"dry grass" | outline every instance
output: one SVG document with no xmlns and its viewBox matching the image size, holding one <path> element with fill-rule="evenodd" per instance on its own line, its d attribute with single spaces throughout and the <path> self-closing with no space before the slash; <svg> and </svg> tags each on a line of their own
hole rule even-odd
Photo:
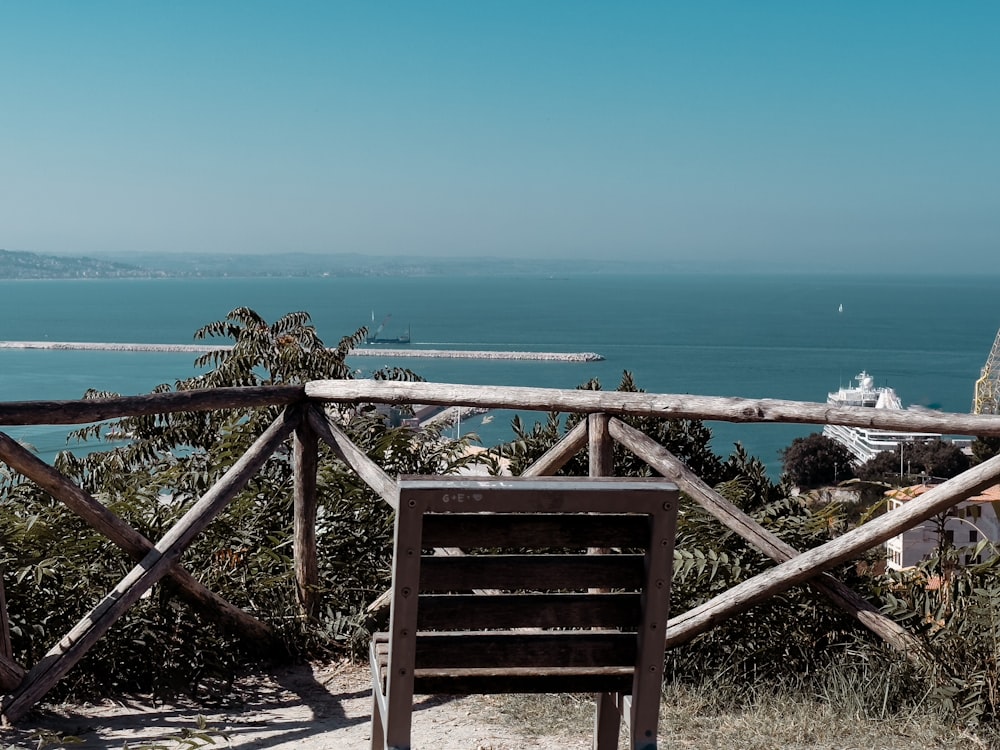
<svg viewBox="0 0 1000 750">
<path fill-rule="evenodd" d="M 734 750 L 804 749 L 829 750 L 845 750 L 849 748 L 890 748 L 924 750 L 929 747 L 953 750 L 971 750 L 990 746 L 969 733 L 960 732 L 942 723 L 936 714 L 916 711 L 875 719 L 869 711 L 858 711 L 857 707 L 774 693 L 756 697 L 749 706 L 718 706 L 707 700 L 701 692 L 683 688 L 671 688 L 665 696 L 661 716 L 661 732 L 679 748 L 730 748 Z"/>
<path fill-rule="evenodd" d="M 680 750 L 849 750 L 926 750 L 933 747 L 942 750 L 983 750 L 1000 747 L 1000 735 L 990 729 L 961 729 L 948 725 L 934 712 L 915 707 L 908 711 L 882 717 L 877 696 L 872 697 L 871 706 L 855 705 L 855 700 L 828 702 L 801 695 L 791 696 L 780 691 L 761 694 L 740 705 L 722 700 L 702 688 L 669 686 L 665 691 L 661 708 L 660 735 L 666 746 Z M 592 722 L 593 704 L 591 696 L 504 696 L 493 699 L 490 719 L 508 722 L 532 734 L 578 736 L 579 728 Z"/>
</svg>

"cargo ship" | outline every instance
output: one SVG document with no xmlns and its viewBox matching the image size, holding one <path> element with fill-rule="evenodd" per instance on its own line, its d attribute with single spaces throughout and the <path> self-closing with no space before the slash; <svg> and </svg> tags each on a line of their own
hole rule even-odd
<svg viewBox="0 0 1000 750">
<path fill-rule="evenodd" d="M 409 326 L 405 332 L 397 336 L 387 336 L 382 333 L 391 318 L 391 314 L 386 315 L 379 325 L 375 328 L 375 314 L 372 310 L 371 321 L 371 326 L 368 334 L 365 340 L 365 344 L 382 344 L 405 345 L 411 343 L 411 336 Z"/>
</svg>

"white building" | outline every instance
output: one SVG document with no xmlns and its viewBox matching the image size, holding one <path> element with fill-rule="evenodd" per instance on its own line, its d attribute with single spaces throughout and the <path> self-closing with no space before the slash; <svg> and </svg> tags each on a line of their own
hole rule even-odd
<svg viewBox="0 0 1000 750">
<path fill-rule="evenodd" d="M 961 560 L 967 564 L 975 563 L 996 553 L 996 549 L 987 547 L 977 558 L 974 554 L 976 546 L 985 539 L 992 544 L 1000 544 L 1000 519 L 997 512 L 1000 507 L 1000 485 L 996 485 L 948 510 L 944 517 L 931 518 L 885 542 L 887 567 L 898 570 L 911 567 L 936 554 L 943 540 L 948 546 L 960 549 Z M 888 491 L 888 511 L 898 508 L 930 489 L 930 485 L 916 485 Z M 939 538 L 942 531 L 945 539 Z"/>
</svg>

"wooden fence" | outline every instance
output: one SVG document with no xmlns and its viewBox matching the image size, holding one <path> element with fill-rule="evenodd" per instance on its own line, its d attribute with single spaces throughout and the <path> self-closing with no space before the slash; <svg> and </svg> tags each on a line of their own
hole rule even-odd
<svg viewBox="0 0 1000 750">
<path fill-rule="evenodd" d="M 398 482 L 352 443 L 324 408 L 325 404 L 416 404 L 565 412 L 587 416 L 523 474 L 529 476 L 553 475 L 584 447 L 588 448 L 590 476 L 610 476 L 613 470 L 612 449 L 615 442 L 630 450 L 718 520 L 777 563 L 775 567 L 668 621 L 667 645 L 676 645 L 765 599 L 803 582 L 815 587 L 863 625 L 914 659 L 924 658 L 919 641 L 826 571 L 1000 481 L 1000 457 L 993 458 L 934 488 L 909 503 L 816 548 L 801 553 L 776 537 L 702 481 L 668 450 L 620 419 L 629 415 L 713 421 L 843 425 L 902 431 L 1000 437 L 1000 416 L 882 410 L 780 400 L 357 380 L 312 381 L 303 385 L 199 390 L 116 398 L 0 403 L 0 425 L 86 424 L 114 418 L 186 411 L 285 406 L 280 416 L 160 540 L 152 542 L 55 469 L 0 431 L 0 460 L 35 483 L 132 556 L 137 566 L 29 670 L 14 662 L 5 606 L 0 585 L 0 710 L 5 721 L 16 722 L 51 689 L 147 590 L 166 576 L 193 607 L 258 642 L 273 637 L 268 626 L 201 585 L 179 562 L 183 551 L 240 491 L 274 451 L 292 439 L 294 471 L 294 572 L 305 611 L 314 609 L 318 578 L 315 534 L 318 445 L 321 440 L 393 509 L 398 503 Z"/>
</svg>

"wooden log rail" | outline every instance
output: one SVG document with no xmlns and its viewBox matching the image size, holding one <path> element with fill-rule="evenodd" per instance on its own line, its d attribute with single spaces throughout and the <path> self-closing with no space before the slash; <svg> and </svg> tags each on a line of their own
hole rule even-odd
<svg viewBox="0 0 1000 750">
<path fill-rule="evenodd" d="M 894 410 L 857 407 L 837 407 L 822 403 L 677 394 L 630 393 L 507 386 L 486 386 L 417 382 L 362 380 L 315 380 L 300 386 L 269 386 L 185 391 L 137 396 L 58 401 L 0 402 L 0 425 L 54 425 L 85 424 L 113 418 L 174 412 L 286 405 L 306 399 L 324 402 L 446 405 L 548 412 L 593 413 L 747 423 L 832 424 L 909 432 L 928 432 L 982 436 L 1000 436 L 1000 415 L 976 415 L 917 410 Z"/>
<path fill-rule="evenodd" d="M 628 415 L 713 421 L 843 425 L 900 431 L 1000 436 L 1000 416 L 886 410 L 778 400 L 363 380 L 314 381 L 303 385 L 218 389 L 99 399 L 0 403 L 0 425 L 85 424 L 121 417 L 188 411 L 286 406 L 284 413 L 163 538 L 154 544 L 73 483 L 0 431 L 0 460 L 59 500 L 132 557 L 139 564 L 29 671 L 14 662 L 0 579 L 0 689 L 7 692 L 0 705 L 4 721 L 16 721 L 50 689 L 145 591 L 164 578 L 192 605 L 256 642 L 273 637 L 267 626 L 202 586 L 178 563 L 185 548 L 237 494 L 274 451 L 291 438 L 295 480 L 293 545 L 295 572 L 303 618 L 318 612 L 318 572 L 315 534 L 318 445 L 322 442 L 391 508 L 398 507 L 399 483 L 358 448 L 324 408 L 327 403 L 421 404 L 566 412 L 588 415 L 523 474 L 538 477 L 556 474 L 579 450 L 588 449 L 590 476 L 607 476 L 613 472 L 612 447 L 616 441 L 680 487 L 688 497 L 779 565 L 689 611 L 674 616 L 669 623 L 666 641 L 672 646 L 763 600 L 801 582 L 813 586 L 865 626 L 914 659 L 929 659 L 918 640 L 826 571 L 999 481 L 1000 457 L 987 461 L 901 507 L 814 549 L 800 553 L 723 498 L 654 440 L 617 419 Z"/>
<path fill-rule="evenodd" d="M 303 400 L 304 386 L 264 386 L 260 387 L 239 387 L 181 391 L 122 397 L 107 397 L 77 400 L 8 402 L 0 403 L 0 425 L 73 425 L 86 424 L 116 418 L 191 411 L 210 411 L 224 409 L 257 408 L 272 405 L 286 405 Z"/>
<path fill-rule="evenodd" d="M 832 424 L 897 431 L 988 436 L 1000 436 L 1000 415 L 980 415 L 945 413 L 928 410 L 896 410 L 859 407 L 837 407 L 827 404 L 783 400 L 559 389 L 505 386 L 482 386 L 435 383 L 362 380 L 328 380 L 305 383 L 305 395 L 311 399 L 344 403 L 376 403 L 468 406 L 485 408 L 607 414 L 747 423 Z M 0 424 L 3 424 L 3 411 L 0 407 Z"/>
</svg>

